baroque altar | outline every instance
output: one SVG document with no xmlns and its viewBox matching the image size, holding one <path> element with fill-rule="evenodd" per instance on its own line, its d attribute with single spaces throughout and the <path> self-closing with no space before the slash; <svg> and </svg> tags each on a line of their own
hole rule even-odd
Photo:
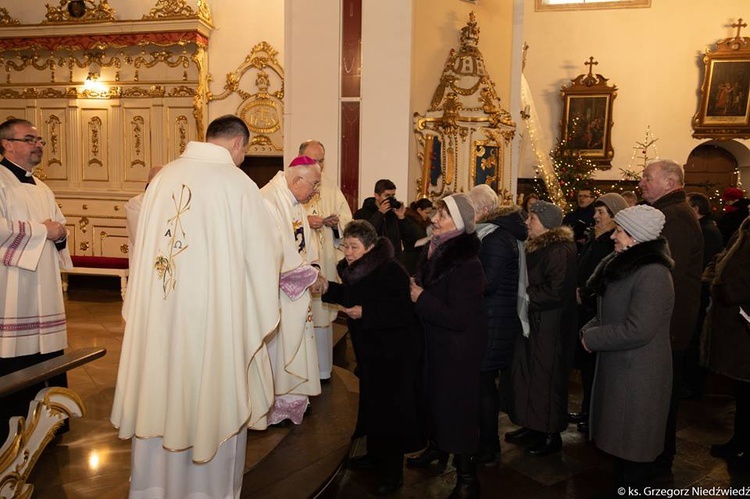
<svg viewBox="0 0 750 499">
<path fill-rule="evenodd" d="M 435 199 L 451 193 L 469 191 L 474 185 L 489 184 L 500 196 L 503 204 L 512 204 L 511 183 L 511 142 L 514 136 L 516 126 L 509 113 L 501 107 L 494 83 L 486 70 L 483 57 L 478 47 L 480 30 L 477 24 L 475 14 L 471 11 L 468 23 L 460 31 L 460 47 L 450 51 L 428 109 L 424 115 L 415 111 L 413 118 L 414 130 L 421 169 L 421 178 L 417 181 L 418 188 L 417 197 Z"/>
</svg>

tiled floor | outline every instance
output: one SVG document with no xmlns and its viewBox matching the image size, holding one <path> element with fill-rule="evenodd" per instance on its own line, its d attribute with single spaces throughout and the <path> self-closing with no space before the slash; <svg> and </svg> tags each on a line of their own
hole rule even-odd
<svg viewBox="0 0 750 499">
<path fill-rule="evenodd" d="M 105 346 L 108 351 L 106 357 L 69 372 L 69 384 L 83 399 L 88 413 L 73 422 L 71 431 L 46 450 L 30 478 L 37 498 L 127 498 L 131 444 L 119 440 L 108 419 L 112 401 L 124 326 L 120 313 L 122 303 L 117 289 L 92 289 L 85 281 L 78 288 L 73 281 L 67 302 L 70 349 L 85 346 Z M 337 348 L 335 375 L 332 382 L 324 387 L 324 394 L 312 400 L 312 410 L 301 426 L 276 428 L 250 434 L 242 497 L 304 498 L 315 495 L 339 466 L 347 452 L 356 412 L 356 379 L 351 373 L 353 362 L 349 342 L 345 339 Z M 562 453 L 541 458 L 528 457 L 520 447 L 504 443 L 500 465 L 479 470 L 483 497 L 522 498 L 592 497 L 604 492 L 611 479 L 611 463 L 607 456 L 596 450 L 572 427 L 563 435 L 564 445 Z M 707 394 L 701 401 L 684 401 L 680 415 L 678 450 L 673 476 L 659 483 L 664 488 L 750 486 L 750 473 L 729 473 L 724 462 L 708 455 L 710 443 L 725 441 L 731 434 L 733 404 L 723 380 L 711 377 Z M 455 471 L 450 465 L 444 473 L 436 474 L 430 470 L 406 470 L 405 486 L 394 496 L 420 498 L 447 497 L 455 480 Z M 342 470 L 323 493 L 323 497 L 356 498 L 369 497 L 373 486 L 372 477 L 365 473 Z M 578 385 L 572 382 L 572 405 L 578 404 Z M 501 419 L 503 433 L 514 428 L 504 415 Z M 351 454 L 363 453 L 363 442 L 356 441 Z"/>
</svg>

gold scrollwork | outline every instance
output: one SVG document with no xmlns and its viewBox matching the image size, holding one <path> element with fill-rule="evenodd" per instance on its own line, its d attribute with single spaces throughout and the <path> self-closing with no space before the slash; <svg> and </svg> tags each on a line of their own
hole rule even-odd
<svg viewBox="0 0 750 499">
<path fill-rule="evenodd" d="M 185 150 L 187 144 L 188 130 L 188 120 L 186 116 L 181 115 L 176 118 L 177 129 L 179 140 L 178 146 L 179 148 L 179 153 L 182 154 Z"/>
<path fill-rule="evenodd" d="M 86 233 L 87 232 L 87 228 L 89 224 L 89 219 L 84 216 L 79 219 L 78 226 L 79 224 L 79 229 L 82 233 Z"/>
<path fill-rule="evenodd" d="M 184 0 L 158 0 L 154 8 L 150 10 L 149 14 L 143 16 L 144 20 L 166 19 L 173 18 L 199 18 L 211 24 L 211 14 L 208 6 L 205 0 L 198 0 L 198 12 L 194 11 Z"/>
<path fill-rule="evenodd" d="M 46 134 L 49 138 L 48 157 L 47 165 L 50 166 L 56 165 L 61 166 L 63 161 L 60 158 L 61 153 L 60 140 L 61 121 L 59 117 L 55 115 L 50 115 L 48 119 L 45 122 L 47 129 Z"/>
<path fill-rule="evenodd" d="M 122 244 L 119 248 L 121 253 L 126 254 L 130 253 L 129 252 L 129 248 L 128 244 Z"/>
<path fill-rule="evenodd" d="M 104 165 L 98 157 L 100 152 L 103 123 L 100 117 L 96 116 L 89 121 L 88 127 L 90 144 L 90 151 L 91 159 L 89 159 L 88 164 L 90 166 L 95 164 L 101 167 Z"/>
<path fill-rule="evenodd" d="M 0 25 L 17 25 L 21 23 L 16 19 L 11 17 L 9 13 L 6 8 L 0 8 Z"/>
<path fill-rule="evenodd" d="M 109 5 L 107 0 L 84 0 L 85 4 L 85 11 L 81 17 L 72 17 L 68 10 L 69 0 L 59 0 L 60 7 L 53 7 L 46 3 L 47 11 L 45 18 L 42 24 L 66 23 L 75 22 L 92 22 L 115 21 L 115 10 Z"/>
<path fill-rule="evenodd" d="M 84 252 L 88 251 L 90 247 L 90 242 L 86 241 L 82 242 L 81 242 L 79 246 L 80 250 Z"/>
</svg>

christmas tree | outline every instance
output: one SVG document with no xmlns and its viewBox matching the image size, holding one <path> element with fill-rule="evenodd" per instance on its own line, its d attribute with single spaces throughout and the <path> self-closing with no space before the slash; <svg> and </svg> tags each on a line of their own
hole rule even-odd
<svg viewBox="0 0 750 499">
<path fill-rule="evenodd" d="M 577 192 L 582 189 L 593 189 L 592 182 L 595 165 L 592 161 L 583 157 L 579 149 L 574 146 L 575 138 L 573 131 L 578 129 L 574 120 L 567 136 L 558 140 L 556 145 L 550 153 L 555 173 L 554 181 L 559 185 L 567 205 L 567 209 L 572 210 L 577 206 Z"/>
<path fill-rule="evenodd" d="M 636 141 L 633 147 L 633 152 L 629 164 L 624 168 L 619 168 L 622 174 L 621 179 L 612 185 L 611 192 L 620 192 L 634 189 L 634 184 L 640 182 L 643 171 L 648 163 L 653 160 L 658 159 L 658 151 L 655 144 L 659 138 L 654 138 L 649 126 L 646 127 L 644 141 Z"/>
</svg>

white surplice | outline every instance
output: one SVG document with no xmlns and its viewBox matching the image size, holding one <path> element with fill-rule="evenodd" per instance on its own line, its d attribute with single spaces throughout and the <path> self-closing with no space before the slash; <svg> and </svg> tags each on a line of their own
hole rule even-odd
<svg viewBox="0 0 750 499">
<path fill-rule="evenodd" d="M 336 214 L 339 218 L 336 235 L 332 227 L 324 226 L 317 229 L 312 229 L 312 237 L 318 249 L 321 274 L 329 281 L 339 282 L 336 268 L 337 264 L 344 256 L 341 246 L 344 228 L 352 219 L 352 214 L 344 195 L 331 179 L 323 176 L 319 193 L 305 205 L 307 214 L 324 217 Z M 324 327 L 330 325 L 338 313 L 338 307 L 322 302 L 320 296 L 313 296 L 313 319 L 316 327 Z"/>
<path fill-rule="evenodd" d="M 286 401 L 301 397 L 317 395 L 321 393 L 311 305 L 311 293 L 306 289 L 300 298 L 293 300 L 279 290 L 281 306 L 281 319 L 278 332 L 269 338 L 269 351 L 274 369 L 274 384 L 277 397 L 277 405 L 288 405 Z M 279 172 L 261 191 L 273 211 L 282 243 L 283 251 L 282 272 L 288 272 L 306 264 L 317 262 L 318 258 L 316 245 L 311 243 L 311 232 L 303 204 L 298 203 L 289 189 L 283 172 Z"/>
<path fill-rule="evenodd" d="M 191 448 L 189 463 L 197 469 L 214 458 L 221 444 L 230 442 L 248 426 L 265 426 L 265 418 L 273 403 L 273 377 L 264 337 L 274 331 L 279 320 L 278 294 L 281 252 L 270 215 L 255 183 L 234 165 L 227 149 L 210 143 L 190 142 L 181 157 L 167 165 L 148 187 L 143 199 L 142 213 L 131 258 L 131 275 L 123 311 L 126 325 L 111 420 L 118 429 L 120 438 L 160 439 L 163 452 L 181 452 Z M 148 490 L 152 484 L 133 483 L 134 490 Z M 154 464 L 163 461 L 165 456 L 154 456 Z M 178 478 L 172 487 L 181 487 Z M 244 459 L 244 452 L 239 452 L 238 459 Z M 225 484 L 231 493 L 233 484 Z M 135 464 L 149 467 L 149 462 Z"/>
<path fill-rule="evenodd" d="M 65 225 L 65 219 L 55 201 L 54 194 L 41 180 L 35 179 L 36 184 L 21 183 L 7 167 L 0 166 L 0 357 L 5 358 L 58 351 L 67 347 L 66 320 L 61 284 L 60 269 L 73 267 L 67 247 L 59 252 L 53 242 L 47 239 L 47 231 L 43 222 L 50 219 Z"/>
</svg>

